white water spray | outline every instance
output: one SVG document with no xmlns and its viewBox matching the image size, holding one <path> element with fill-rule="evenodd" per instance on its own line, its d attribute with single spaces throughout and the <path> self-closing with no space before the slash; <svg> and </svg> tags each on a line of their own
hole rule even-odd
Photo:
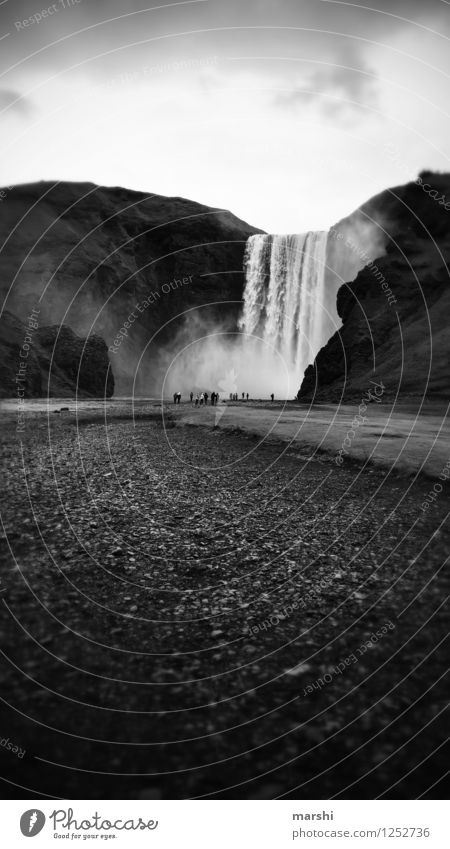
<svg viewBox="0 0 450 849">
<path fill-rule="evenodd" d="M 326 254 L 328 234 L 325 230 L 298 235 L 257 235 L 250 237 L 247 243 L 245 259 L 246 285 L 244 295 L 244 305 L 239 324 L 240 330 L 248 336 L 258 337 L 266 350 L 265 358 L 277 358 L 280 377 L 284 384 L 287 374 L 289 384 L 286 388 L 286 398 L 296 393 L 305 369 L 327 340 L 329 311 L 335 312 L 334 291 L 330 299 L 325 289 Z M 285 367 L 280 369 L 280 361 Z"/>
<path fill-rule="evenodd" d="M 164 356 L 164 390 L 168 398 L 176 391 L 182 391 L 184 398 L 189 391 L 218 391 L 223 399 L 237 391 L 240 398 L 247 391 L 252 399 L 269 398 L 272 392 L 278 400 L 293 398 L 297 395 L 306 368 L 341 325 L 336 306 L 336 294 L 341 285 L 354 279 L 359 269 L 384 252 L 376 225 L 369 226 L 357 213 L 328 231 L 311 232 L 301 235 L 256 235 L 248 239 L 245 256 L 246 283 L 238 333 L 227 325 L 206 323 L 190 311 L 183 329 Z"/>
</svg>

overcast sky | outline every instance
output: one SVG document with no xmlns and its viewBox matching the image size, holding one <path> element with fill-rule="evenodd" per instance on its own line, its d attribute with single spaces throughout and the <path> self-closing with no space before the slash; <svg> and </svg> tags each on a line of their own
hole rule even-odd
<svg viewBox="0 0 450 849">
<path fill-rule="evenodd" d="M 329 0 L 196 0 L 168 5 L 130 0 L 44 0 L 0 0 L 0 184 L 50 179 L 89 181 L 167 195 L 181 195 L 213 206 L 227 208 L 254 225 L 272 232 L 297 232 L 328 227 L 380 189 L 414 178 L 422 168 L 449 169 L 448 118 L 450 3 L 445 0 L 376 0 L 348 4 Z"/>
</svg>

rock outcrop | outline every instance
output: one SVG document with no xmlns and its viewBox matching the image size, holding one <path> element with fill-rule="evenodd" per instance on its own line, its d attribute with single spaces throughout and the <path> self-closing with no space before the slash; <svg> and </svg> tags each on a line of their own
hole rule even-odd
<svg viewBox="0 0 450 849">
<path fill-rule="evenodd" d="M 383 384 L 385 398 L 416 396 L 430 398 L 448 397 L 450 390 L 450 284 L 448 266 L 450 258 L 450 174 L 433 174 L 425 171 L 416 182 L 385 191 L 371 200 L 358 211 L 358 216 L 370 221 L 386 244 L 385 254 L 364 267 L 352 281 L 339 288 L 336 305 L 343 325 L 321 350 L 314 363 L 307 368 L 298 396 L 299 400 L 321 402 L 360 399 L 372 380 Z M 348 219 L 336 225 L 334 234 L 349 231 Z"/>
<path fill-rule="evenodd" d="M 5 398 L 17 397 L 19 376 L 21 378 L 20 385 L 24 392 L 23 397 L 30 398 L 42 396 L 42 374 L 37 354 L 33 347 L 29 347 L 24 358 L 20 356 L 27 332 L 26 327 L 16 316 L 5 310 L 0 318 L 0 397 Z"/>
<path fill-rule="evenodd" d="M 114 378 L 105 341 L 97 336 L 91 336 L 86 339 L 77 336 L 70 327 L 62 325 L 39 328 L 36 332 L 36 349 L 43 377 L 42 384 L 45 395 L 64 397 L 76 393 L 78 397 L 112 397 L 114 390 Z"/>
<path fill-rule="evenodd" d="M 100 337 L 92 336 L 86 339 L 77 336 L 70 327 L 62 326 L 41 327 L 25 325 L 9 311 L 5 311 L 0 320 L 0 397 L 17 397 L 19 388 L 23 398 L 46 397 L 111 397 L 114 391 L 114 379 L 105 342 Z"/>
<path fill-rule="evenodd" d="M 197 318 L 189 334 L 203 335 L 205 325 L 213 320 L 235 328 L 244 288 L 243 257 L 247 238 L 258 231 L 224 210 L 215 209 L 180 198 L 169 198 L 116 188 L 106 188 L 88 184 L 60 182 L 16 186 L 8 192 L 7 200 L 0 206 L 0 235 L 5 243 L 0 255 L 0 285 L 6 308 L 18 316 L 25 316 L 39 302 L 41 324 L 67 325 L 82 336 L 100 335 L 112 349 L 111 358 L 118 394 L 152 392 L 160 383 L 160 351 L 171 343 L 185 322 Z"/>
</svg>

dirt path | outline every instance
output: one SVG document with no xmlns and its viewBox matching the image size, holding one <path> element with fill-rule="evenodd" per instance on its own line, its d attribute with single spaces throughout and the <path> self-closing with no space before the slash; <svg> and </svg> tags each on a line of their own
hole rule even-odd
<svg viewBox="0 0 450 849">
<path fill-rule="evenodd" d="M 409 404 L 389 404 L 373 401 L 365 405 L 318 405 L 313 407 L 283 402 L 271 404 L 250 402 L 230 403 L 199 409 L 186 404 L 173 411 L 187 423 L 205 425 L 213 428 L 217 418 L 221 429 L 237 428 L 259 435 L 263 440 L 276 438 L 286 442 L 309 446 L 342 458 L 344 463 L 348 458 L 388 468 L 394 467 L 402 472 L 421 473 L 437 479 L 450 459 L 450 432 L 447 405 L 425 402 L 421 408 L 419 399 Z"/>
<path fill-rule="evenodd" d="M 446 666 L 444 604 L 449 581 L 442 568 L 450 540 L 443 524 L 449 505 L 445 489 L 427 512 L 420 510 L 432 484 L 372 468 L 336 467 L 333 460 L 281 442 L 258 445 L 259 440 L 219 430 L 176 425 L 170 416 L 163 427 L 158 413 L 142 409 L 135 421 L 113 407 L 105 425 L 102 412 L 88 410 L 75 417 L 31 415 L 20 445 L 12 422 L 4 428 L 2 447 L 5 493 L 1 619 L 3 700 L 1 734 L 27 753 L 22 757 L 0 747 L 4 795 L 85 798 L 180 798 L 196 796 L 270 798 L 284 794 L 305 798 L 441 795 L 439 780 L 448 767 L 441 746 L 446 734 L 444 673 Z"/>
</svg>

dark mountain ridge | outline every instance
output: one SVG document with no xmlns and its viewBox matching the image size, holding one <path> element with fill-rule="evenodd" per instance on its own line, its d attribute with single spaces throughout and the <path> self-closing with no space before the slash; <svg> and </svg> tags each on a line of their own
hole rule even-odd
<svg viewBox="0 0 450 849">
<path fill-rule="evenodd" d="M 30 311 L 39 305 L 41 325 L 66 325 L 81 336 L 100 336 L 110 348 L 133 312 L 137 315 L 111 358 L 118 393 L 129 393 L 133 385 L 136 393 L 153 391 L 159 382 L 159 351 L 172 340 L 193 309 L 197 308 L 204 324 L 218 322 L 235 326 L 244 286 L 243 259 L 246 241 L 251 234 L 260 232 L 225 210 L 215 209 L 178 197 L 170 198 L 117 188 L 106 188 L 87 183 L 42 183 L 13 186 L 0 208 L 0 225 L 3 247 L 0 253 L 0 282 L 3 306 L 23 322 Z"/>
</svg>

